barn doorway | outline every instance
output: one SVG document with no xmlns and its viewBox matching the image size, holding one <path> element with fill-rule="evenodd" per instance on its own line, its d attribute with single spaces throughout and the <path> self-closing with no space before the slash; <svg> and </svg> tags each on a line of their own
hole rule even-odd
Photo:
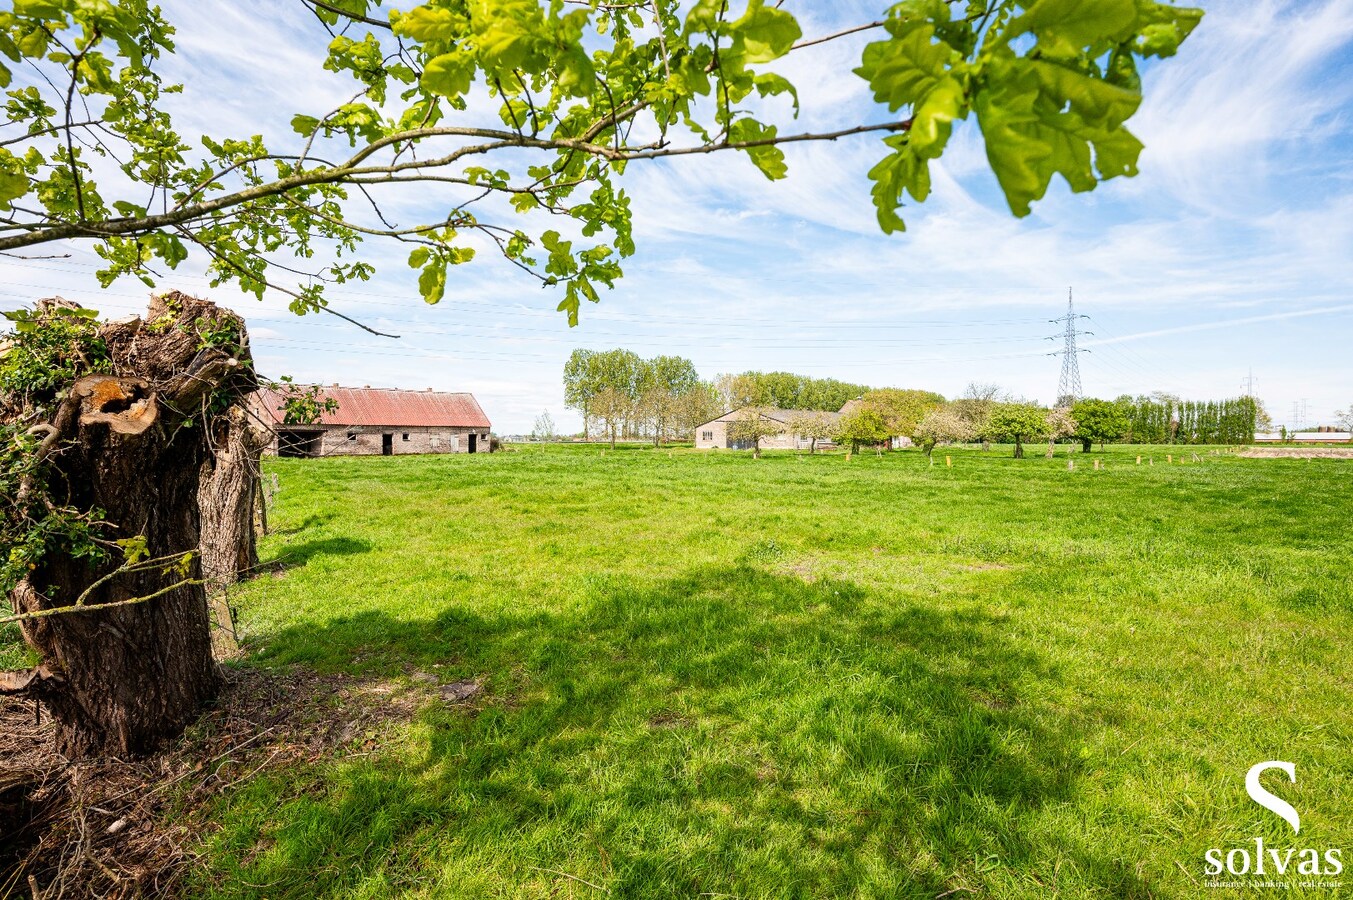
<svg viewBox="0 0 1353 900">
<path fill-rule="evenodd" d="M 468 453 L 477 453 L 477 441 L 478 435 L 474 434 L 468 434 Z"/>
<path fill-rule="evenodd" d="M 301 431 L 278 429 L 278 456 L 283 457 L 316 457 L 320 455 L 320 441 L 321 433 L 316 431 Z"/>
<path fill-rule="evenodd" d="M 393 454 L 393 434 L 387 434 L 382 434 L 382 455 L 388 456 Z"/>
</svg>

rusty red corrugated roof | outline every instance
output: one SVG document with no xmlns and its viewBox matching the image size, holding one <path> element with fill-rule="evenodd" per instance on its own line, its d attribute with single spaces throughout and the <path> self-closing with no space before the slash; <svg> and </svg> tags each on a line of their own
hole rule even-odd
<svg viewBox="0 0 1353 900">
<path fill-rule="evenodd" d="M 491 428 L 490 422 L 472 394 L 464 393 L 322 386 L 318 398 L 320 404 L 331 398 L 339 404 L 336 412 L 322 414 L 319 424 L 329 426 L 360 426 L 395 427 L 406 426 Z M 281 393 L 262 387 L 255 396 L 258 407 L 276 423 L 281 423 L 284 397 Z"/>
</svg>

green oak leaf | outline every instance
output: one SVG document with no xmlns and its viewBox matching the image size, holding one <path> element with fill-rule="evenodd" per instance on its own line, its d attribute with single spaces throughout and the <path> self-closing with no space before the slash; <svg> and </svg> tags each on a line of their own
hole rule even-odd
<svg viewBox="0 0 1353 900">
<path fill-rule="evenodd" d="M 935 31 L 932 25 L 926 24 L 907 30 L 902 36 L 868 44 L 864 51 L 861 66 L 853 70 L 870 84 L 876 101 L 887 105 L 891 111 L 920 102 L 946 73 L 949 67 L 960 61 L 959 54 L 949 45 L 935 40 Z"/>
<path fill-rule="evenodd" d="M 903 190 L 919 202 L 924 201 L 929 193 L 931 185 L 928 159 L 918 156 L 911 148 L 908 135 L 894 135 L 884 139 L 884 143 L 894 151 L 871 168 L 868 175 L 874 183 L 871 193 L 880 226 L 885 233 L 905 231 L 905 224 L 896 211 L 902 204 Z"/>
<path fill-rule="evenodd" d="M 445 291 L 447 276 L 447 261 L 440 256 L 435 256 L 425 265 L 419 278 L 419 287 L 422 297 L 427 304 L 434 305 L 442 299 Z"/>
<path fill-rule="evenodd" d="M 437 56 L 426 64 L 420 85 L 426 90 L 445 96 L 454 98 L 467 93 L 472 85 L 476 69 L 475 57 L 470 53 L 459 49 Z"/>
<path fill-rule="evenodd" d="M 794 16 L 784 10 L 764 6 L 764 0 L 749 0 L 748 7 L 744 15 L 732 23 L 733 34 L 742 38 L 746 61 L 755 63 L 768 62 L 785 55 L 802 36 L 802 32 Z"/>
<path fill-rule="evenodd" d="M 940 157 L 952 131 L 952 122 L 956 119 L 967 117 L 968 108 L 963 85 L 955 77 L 947 76 L 935 84 L 915 108 L 909 133 L 911 150 L 920 157 L 928 159 Z"/>
<path fill-rule="evenodd" d="M 1143 56 L 1165 58 L 1172 56 L 1177 52 L 1179 46 L 1192 32 L 1201 21 L 1204 12 L 1198 8 L 1177 7 L 1148 0 L 1140 0 L 1140 19 L 1143 24 L 1138 38 L 1135 42 L 1135 50 Z"/>
<path fill-rule="evenodd" d="M 784 179 L 788 171 L 783 152 L 779 147 L 771 144 L 742 148 L 762 173 L 770 180 Z M 778 132 L 775 126 L 766 126 L 750 118 L 743 118 L 734 122 L 729 130 L 729 142 L 736 143 L 773 140 Z"/>
<path fill-rule="evenodd" d="M 797 91 L 793 84 L 784 77 L 774 73 L 766 73 L 758 75 L 754 78 L 754 83 L 758 93 L 762 97 L 783 94 L 789 94 L 793 102 L 794 117 L 797 117 L 800 111 L 800 105 Z"/>
<path fill-rule="evenodd" d="M 1105 40 L 1117 42 L 1127 37 L 1138 17 L 1135 0 L 1036 0 L 1024 14 L 1014 19 L 1002 35 L 1002 41 L 1006 42 L 1022 34 L 1032 33 L 1037 37 L 1039 53 L 1052 58 L 1071 58 L 1079 55 L 1082 49 Z"/>
<path fill-rule="evenodd" d="M 462 35 L 465 29 L 465 21 L 446 8 L 422 5 L 393 17 L 392 27 L 396 35 L 419 41 L 453 41 Z"/>
</svg>

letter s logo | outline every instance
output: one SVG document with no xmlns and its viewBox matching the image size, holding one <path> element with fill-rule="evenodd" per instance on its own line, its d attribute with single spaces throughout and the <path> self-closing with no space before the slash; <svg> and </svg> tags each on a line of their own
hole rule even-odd
<svg viewBox="0 0 1353 900">
<path fill-rule="evenodd" d="M 1277 768 L 1286 773 L 1292 783 L 1296 783 L 1295 766 L 1292 762 L 1276 761 L 1264 761 L 1256 764 L 1249 769 L 1246 776 L 1246 788 L 1249 795 L 1256 803 L 1281 817 L 1291 825 L 1295 833 L 1299 833 L 1300 825 L 1299 815 L 1292 805 L 1268 791 L 1261 785 L 1259 777 L 1261 773 L 1271 768 Z"/>
</svg>

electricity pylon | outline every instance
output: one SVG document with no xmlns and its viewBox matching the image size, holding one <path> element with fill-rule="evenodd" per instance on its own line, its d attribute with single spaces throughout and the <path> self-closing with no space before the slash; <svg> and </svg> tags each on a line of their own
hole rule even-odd
<svg viewBox="0 0 1353 900">
<path fill-rule="evenodd" d="M 1075 313 L 1071 290 L 1069 287 L 1067 312 L 1064 316 L 1048 321 L 1065 325 L 1061 337 L 1064 344 L 1063 349 L 1049 354 L 1053 356 L 1062 356 L 1062 366 L 1056 405 L 1060 408 L 1070 407 L 1083 395 L 1078 362 L 1078 352 L 1089 352 L 1088 349 L 1077 349 L 1077 337 L 1081 335 L 1090 335 L 1094 332 L 1077 330 L 1076 326 L 1079 320 L 1089 318 Z M 1050 341 L 1058 337 L 1049 337 Z"/>
</svg>

